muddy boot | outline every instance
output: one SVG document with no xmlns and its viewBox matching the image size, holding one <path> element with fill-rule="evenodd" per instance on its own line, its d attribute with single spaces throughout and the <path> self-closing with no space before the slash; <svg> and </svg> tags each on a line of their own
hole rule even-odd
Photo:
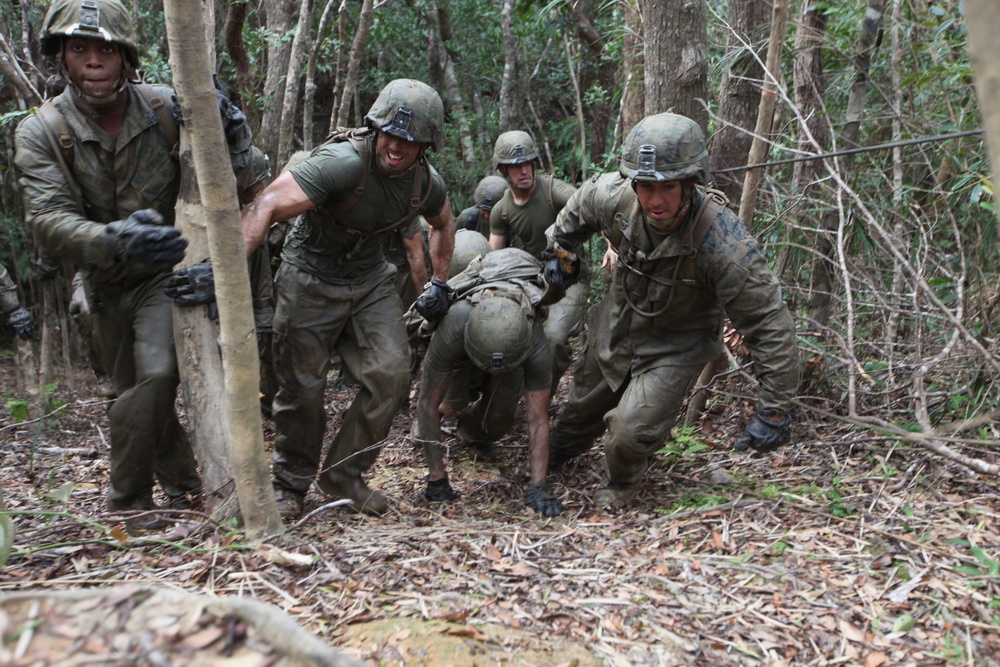
<svg viewBox="0 0 1000 667">
<path fill-rule="evenodd" d="M 621 507 L 634 497 L 639 488 L 639 482 L 628 484 L 616 484 L 610 483 L 596 492 L 594 498 L 595 507 L 602 508 Z"/>
<path fill-rule="evenodd" d="M 157 507 L 151 497 L 143 496 L 136 499 L 108 501 L 107 506 L 109 511 L 119 513 L 127 513 L 125 519 L 126 532 L 130 535 L 136 536 L 163 530 L 170 523 L 160 515 Z"/>
<path fill-rule="evenodd" d="M 368 487 L 359 475 L 352 475 L 338 468 L 334 468 L 319 475 L 317 479 L 317 485 L 324 494 L 335 499 L 345 498 L 351 500 L 354 509 L 363 513 L 380 516 L 386 513 L 389 508 L 387 499 L 379 492 Z"/>
<path fill-rule="evenodd" d="M 304 494 L 298 492 L 287 488 L 275 486 L 274 490 L 277 508 L 279 514 L 283 520 L 295 519 L 301 515 L 303 508 Z"/>
</svg>

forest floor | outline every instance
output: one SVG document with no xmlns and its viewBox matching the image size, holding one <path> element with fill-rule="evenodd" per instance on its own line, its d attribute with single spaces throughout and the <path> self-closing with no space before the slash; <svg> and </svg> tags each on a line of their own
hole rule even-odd
<svg viewBox="0 0 1000 667">
<path fill-rule="evenodd" d="M 648 474 L 636 499 L 621 511 L 600 511 L 590 502 L 604 465 L 599 447 L 551 478 L 566 509 L 561 516 L 545 520 L 523 506 L 527 442 L 522 427 L 501 444 L 497 461 L 480 461 L 451 440 L 447 463 L 459 500 L 433 505 L 422 499 L 423 459 L 408 441 L 411 413 L 400 414 L 368 482 L 394 502 L 389 515 L 373 519 L 340 507 L 323 509 L 263 545 L 250 545 L 233 525 L 218 525 L 198 513 L 180 513 L 175 527 L 160 536 L 128 537 L 120 517 L 105 511 L 108 459 L 106 406 L 96 399 L 91 372 L 79 370 L 50 394 L 51 413 L 40 420 L 22 422 L 12 356 L 0 357 L 0 386 L 6 387 L 0 418 L 0 482 L 15 529 L 12 552 L 0 575 L 0 592 L 90 590 L 126 582 L 221 598 L 250 597 L 276 606 L 309 632 L 347 655 L 372 665 L 578 665 L 1000 665 L 1000 512 L 997 479 L 985 479 L 923 450 L 836 424 L 797 421 L 794 443 L 767 457 L 735 452 L 729 446 L 750 402 L 725 398 L 696 432 L 680 430 Z M 42 641 L 43 612 L 5 607 L 0 595 L 0 663 L 16 665 L 84 664 L 84 647 L 107 658 L 126 641 L 91 630 L 74 644 L 66 621 L 61 625 L 64 642 Z M 183 644 L 188 651 L 233 645 L 234 632 L 204 628 L 180 638 L 176 628 L 156 645 Z M 338 426 L 338 414 L 354 394 L 330 384 L 328 439 Z M 212 665 L 275 664 L 265 659 L 239 662 L 224 650 Z M 314 490 L 307 498 L 307 514 L 326 503 Z M 556 416 L 566 393 L 566 379 L 552 407 Z M 121 609 L 121 596 L 101 609 Z M 140 664 L 197 664 L 152 660 Z M 64 616 L 79 613 L 61 602 Z M 273 436 L 265 420 L 265 441 Z"/>
</svg>

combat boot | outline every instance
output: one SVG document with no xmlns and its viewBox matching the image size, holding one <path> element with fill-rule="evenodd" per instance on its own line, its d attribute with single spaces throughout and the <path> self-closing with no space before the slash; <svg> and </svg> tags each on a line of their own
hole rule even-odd
<svg viewBox="0 0 1000 667">
<path fill-rule="evenodd" d="M 317 485 L 324 494 L 335 499 L 345 498 L 350 500 L 354 509 L 363 513 L 380 516 L 386 513 L 390 507 L 384 495 L 377 491 L 369 488 L 359 475 L 353 475 L 341 469 L 333 468 L 319 475 L 317 479 Z"/>
<path fill-rule="evenodd" d="M 298 518 L 302 513 L 304 501 L 304 494 L 298 492 L 287 488 L 275 486 L 274 490 L 277 509 L 282 519 L 286 520 Z"/>
<path fill-rule="evenodd" d="M 159 531 L 165 528 L 170 523 L 158 513 L 158 509 L 151 496 L 143 496 L 129 500 L 108 500 L 107 506 L 110 512 L 130 513 L 125 520 L 126 531 L 131 535 L 141 535 L 147 533 Z"/>
<path fill-rule="evenodd" d="M 634 483 L 618 484 L 610 483 L 596 492 L 594 498 L 595 507 L 602 508 L 620 507 L 633 498 L 639 489 L 639 482 Z"/>
</svg>

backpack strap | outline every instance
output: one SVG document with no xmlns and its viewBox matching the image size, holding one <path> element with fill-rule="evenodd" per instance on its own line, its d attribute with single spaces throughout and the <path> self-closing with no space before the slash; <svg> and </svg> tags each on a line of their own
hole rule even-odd
<svg viewBox="0 0 1000 667">
<path fill-rule="evenodd" d="M 176 157 L 178 151 L 179 137 L 179 127 L 172 113 L 173 99 L 169 100 L 172 107 L 168 107 L 162 96 L 150 85 L 146 83 L 133 84 L 133 88 L 156 113 L 160 127 L 172 149 L 171 154 Z"/>
<path fill-rule="evenodd" d="M 374 138 L 374 134 L 370 133 L 369 128 L 356 128 L 352 129 L 338 128 L 319 146 L 312 151 L 313 156 L 321 148 L 329 144 L 348 141 L 359 155 L 362 162 L 361 177 L 350 194 L 342 200 L 324 204 L 320 209 L 332 216 L 344 213 L 353 208 L 365 193 L 371 164 L 371 155 L 372 151 L 371 142 Z"/>
<path fill-rule="evenodd" d="M 35 111 L 42 128 L 52 148 L 57 161 L 81 214 L 85 214 L 86 210 L 81 190 L 78 183 L 72 173 L 69 165 L 74 162 L 73 138 L 62 114 L 51 100 L 47 100 Z"/>
</svg>

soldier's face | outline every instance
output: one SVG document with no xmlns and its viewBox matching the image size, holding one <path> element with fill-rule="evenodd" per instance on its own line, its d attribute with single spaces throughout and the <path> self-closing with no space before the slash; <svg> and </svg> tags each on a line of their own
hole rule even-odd
<svg viewBox="0 0 1000 667">
<path fill-rule="evenodd" d="M 376 154 L 379 167 L 387 175 L 401 174 L 413 166 L 425 145 L 419 142 L 408 141 L 399 137 L 382 132 L 380 132 L 376 141 Z"/>
<path fill-rule="evenodd" d="M 520 190 L 530 190 L 534 183 L 534 163 L 530 161 L 515 165 L 506 165 L 506 173 L 507 179 L 511 187 Z"/>
<path fill-rule="evenodd" d="M 665 232 L 680 208 L 683 196 L 683 184 L 679 181 L 662 182 L 648 181 L 636 181 L 636 193 L 641 206 L 651 227 L 661 233 Z"/>
<path fill-rule="evenodd" d="M 117 44 L 95 39 L 75 37 L 70 37 L 65 40 L 64 49 L 64 60 L 67 72 L 74 85 L 88 97 L 98 99 L 113 95 L 117 89 L 123 75 L 124 64 Z"/>
</svg>

